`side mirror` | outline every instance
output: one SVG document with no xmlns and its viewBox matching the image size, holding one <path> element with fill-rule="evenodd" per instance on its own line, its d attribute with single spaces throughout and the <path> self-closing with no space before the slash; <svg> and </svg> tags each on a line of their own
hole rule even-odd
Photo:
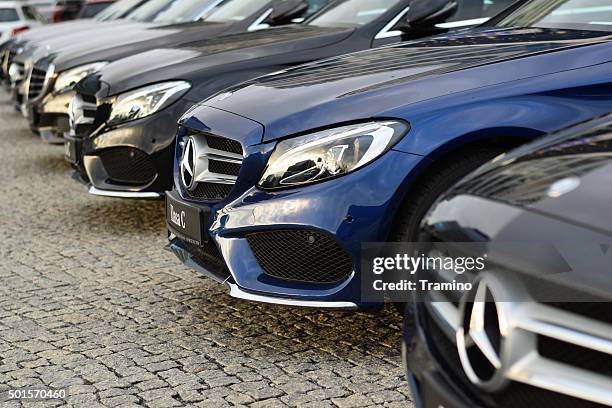
<svg viewBox="0 0 612 408">
<path fill-rule="evenodd" d="M 445 22 L 449 18 L 453 16 L 458 11 L 458 4 L 457 0 L 414 0 L 410 5 L 406 20 L 407 26 L 413 29 L 418 28 L 426 28 L 433 27 L 437 24 Z"/>
<path fill-rule="evenodd" d="M 305 0 L 279 0 L 272 3 L 273 10 L 272 12 L 265 22 L 270 25 L 280 25 L 292 23 L 293 21 L 302 17 L 305 15 L 309 8 L 309 3 Z"/>
</svg>

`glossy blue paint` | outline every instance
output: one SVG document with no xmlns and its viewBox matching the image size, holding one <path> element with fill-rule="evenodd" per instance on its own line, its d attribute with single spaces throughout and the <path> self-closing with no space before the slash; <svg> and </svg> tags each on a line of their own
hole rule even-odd
<svg viewBox="0 0 612 408">
<path fill-rule="evenodd" d="M 605 33 L 530 28 L 526 29 L 482 29 L 467 33 L 398 45 L 340 57 L 286 71 L 231 90 L 231 95 L 213 98 L 192 109 L 182 121 L 184 126 L 241 141 L 245 149 L 245 157 L 236 186 L 227 200 L 212 205 L 213 216 L 209 223 L 210 235 L 219 248 L 235 282 L 245 290 L 277 297 L 313 300 L 360 302 L 360 250 L 362 243 L 387 240 L 398 207 L 402 201 L 411 198 L 410 186 L 439 155 L 469 142 L 503 138 L 529 139 L 612 110 L 612 47 Z M 393 149 L 368 165 L 348 175 L 317 184 L 273 192 L 260 190 L 256 186 L 277 140 L 347 123 L 372 120 L 374 118 L 395 118 L 410 122 L 411 130 Z M 324 232 L 335 238 L 351 256 L 355 265 L 354 275 L 346 281 L 333 285 L 315 285 L 278 280 L 264 275 L 244 239 L 246 233 L 261 230 L 280 229 L 296 227 Z M 182 153 L 179 135 L 176 152 L 178 161 Z M 175 175 L 175 188 L 184 193 Z"/>
</svg>

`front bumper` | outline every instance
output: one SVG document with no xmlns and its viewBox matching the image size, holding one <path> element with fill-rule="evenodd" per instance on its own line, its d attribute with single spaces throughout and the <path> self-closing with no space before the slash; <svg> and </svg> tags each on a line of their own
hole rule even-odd
<svg viewBox="0 0 612 408">
<path fill-rule="evenodd" d="M 224 277 L 236 285 L 235 294 L 239 290 L 250 295 L 241 298 L 258 301 L 286 304 L 290 302 L 300 306 L 325 307 L 320 305 L 340 305 L 347 309 L 379 309 L 384 301 L 383 293 L 376 302 L 369 298 L 365 302 L 361 295 L 361 244 L 368 242 L 382 242 L 387 239 L 395 212 L 405 192 L 407 175 L 421 162 L 422 157 L 396 151 L 390 151 L 363 169 L 334 180 L 284 191 L 268 192 L 252 187 L 248 188 L 236 198 L 234 192 L 222 203 L 208 204 L 189 199 L 175 191 L 171 195 L 184 204 L 198 206 L 211 214 L 210 219 L 204 220 L 206 233 L 218 252 L 217 256 L 226 269 Z M 258 257 L 259 252 L 249 240 L 254 234 L 305 231 L 327 238 L 342 249 L 352 262 L 354 271 L 338 282 L 316 282 L 307 275 L 302 279 L 281 278 L 269 272 Z M 271 152 L 274 142 L 266 146 L 257 146 L 258 154 L 250 155 L 248 151 L 235 190 L 241 189 L 247 174 L 249 179 L 256 181 L 267 160 L 258 155 L 263 151 Z M 183 254 L 178 257 L 188 265 L 200 271 L 210 271 L 210 267 L 194 245 L 178 238 L 171 233 L 171 248 L 181 247 Z M 316 275 L 322 265 L 320 259 L 330 259 L 327 253 L 313 253 L 308 263 L 313 269 L 305 268 L 304 273 Z M 295 252 L 276 253 L 282 263 L 285 258 L 288 265 Z"/>
<path fill-rule="evenodd" d="M 44 96 L 41 100 L 28 104 L 27 108 L 28 110 L 27 117 L 30 128 L 33 132 L 39 133 L 43 141 L 50 143 L 59 144 L 64 142 L 63 135 L 69 131 L 69 124 L 68 109 L 70 102 L 74 95 L 73 91 L 57 94 L 50 93 Z"/>
<path fill-rule="evenodd" d="M 90 194 L 127 198 L 155 198 L 163 196 L 163 192 L 171 189 L 175 139 L 178 118 L 193 104 L 187 101 L 179 101 L 173 105 L 149 117 L 122 124 L 112 128 L 105 128 L 91 136 L 81 138 L 78 147 L 77 160 L 74 166 L 91 185 Z"/>
</svg>

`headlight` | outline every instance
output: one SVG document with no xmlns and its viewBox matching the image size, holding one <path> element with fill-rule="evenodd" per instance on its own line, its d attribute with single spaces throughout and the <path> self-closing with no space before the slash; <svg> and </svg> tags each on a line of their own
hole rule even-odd
<svg viewBox="0 0 612 408">
<path fill-rule="evenodd" d="M 60 93 L 70 90 L 82 79 L 103 68 L 109 62 L 98 62 L 84 65 L 62 72 L 56 79 L 53 92 Z"/>
<path fill-rule="evenodd" d="M 409 126 L 406 122 L 392 121 L 380 121 L 346 126 L 323 131 L 300 137 L 279 142 L 269 160 L 268 164 L 258 185 L 265 189 L 282 188 L 321 181 L 346 174 L 366 165 L 380 156 L 392 147 L 409 130 Z"/>
<path fill-rule="evenodd" d="M 188 82 L 182 81 L 174 81 L 161 83 L 141 88 L 135 91 L 125 93 L 118 96 L 112 107 L 109 123 L 113 124 L 142 118 L 152 114 L 168 106 L 184 95 L 191 86 Z"/>
<path fill-rule="evenodd" d="M 22 81 L 24 73 L 22 68 L 17 64 L 16 63 L 12 63 L 9 68 L 8 73 L 11 83 L 16 84 Z"/>
</svg>

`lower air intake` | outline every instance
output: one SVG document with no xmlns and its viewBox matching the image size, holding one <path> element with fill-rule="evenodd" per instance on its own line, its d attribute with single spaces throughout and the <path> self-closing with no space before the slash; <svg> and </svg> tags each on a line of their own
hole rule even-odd
<svg viewBox="0 0 612 408">
<path fill-rule="evenodd" d="M 347 278 L 353 272 L 353 264 L 351 258 L 337 242 L 327 235 L 305 230 L 281 230 L 248 234 L 246 238 L 255 257 L 266 275 L 284 280 L 324 284 L 336 283 Z"/>
<path fill-rule="evenodd" d="M 106 171 L 111 181 L 118 184 L 133 185 L 144 185 L 153 181 L 157 174 L 156 170 L 149 156 L 142 151 L 134 148 L 112 148 L 100 151 L 99 156 Z"/>
</svg>

